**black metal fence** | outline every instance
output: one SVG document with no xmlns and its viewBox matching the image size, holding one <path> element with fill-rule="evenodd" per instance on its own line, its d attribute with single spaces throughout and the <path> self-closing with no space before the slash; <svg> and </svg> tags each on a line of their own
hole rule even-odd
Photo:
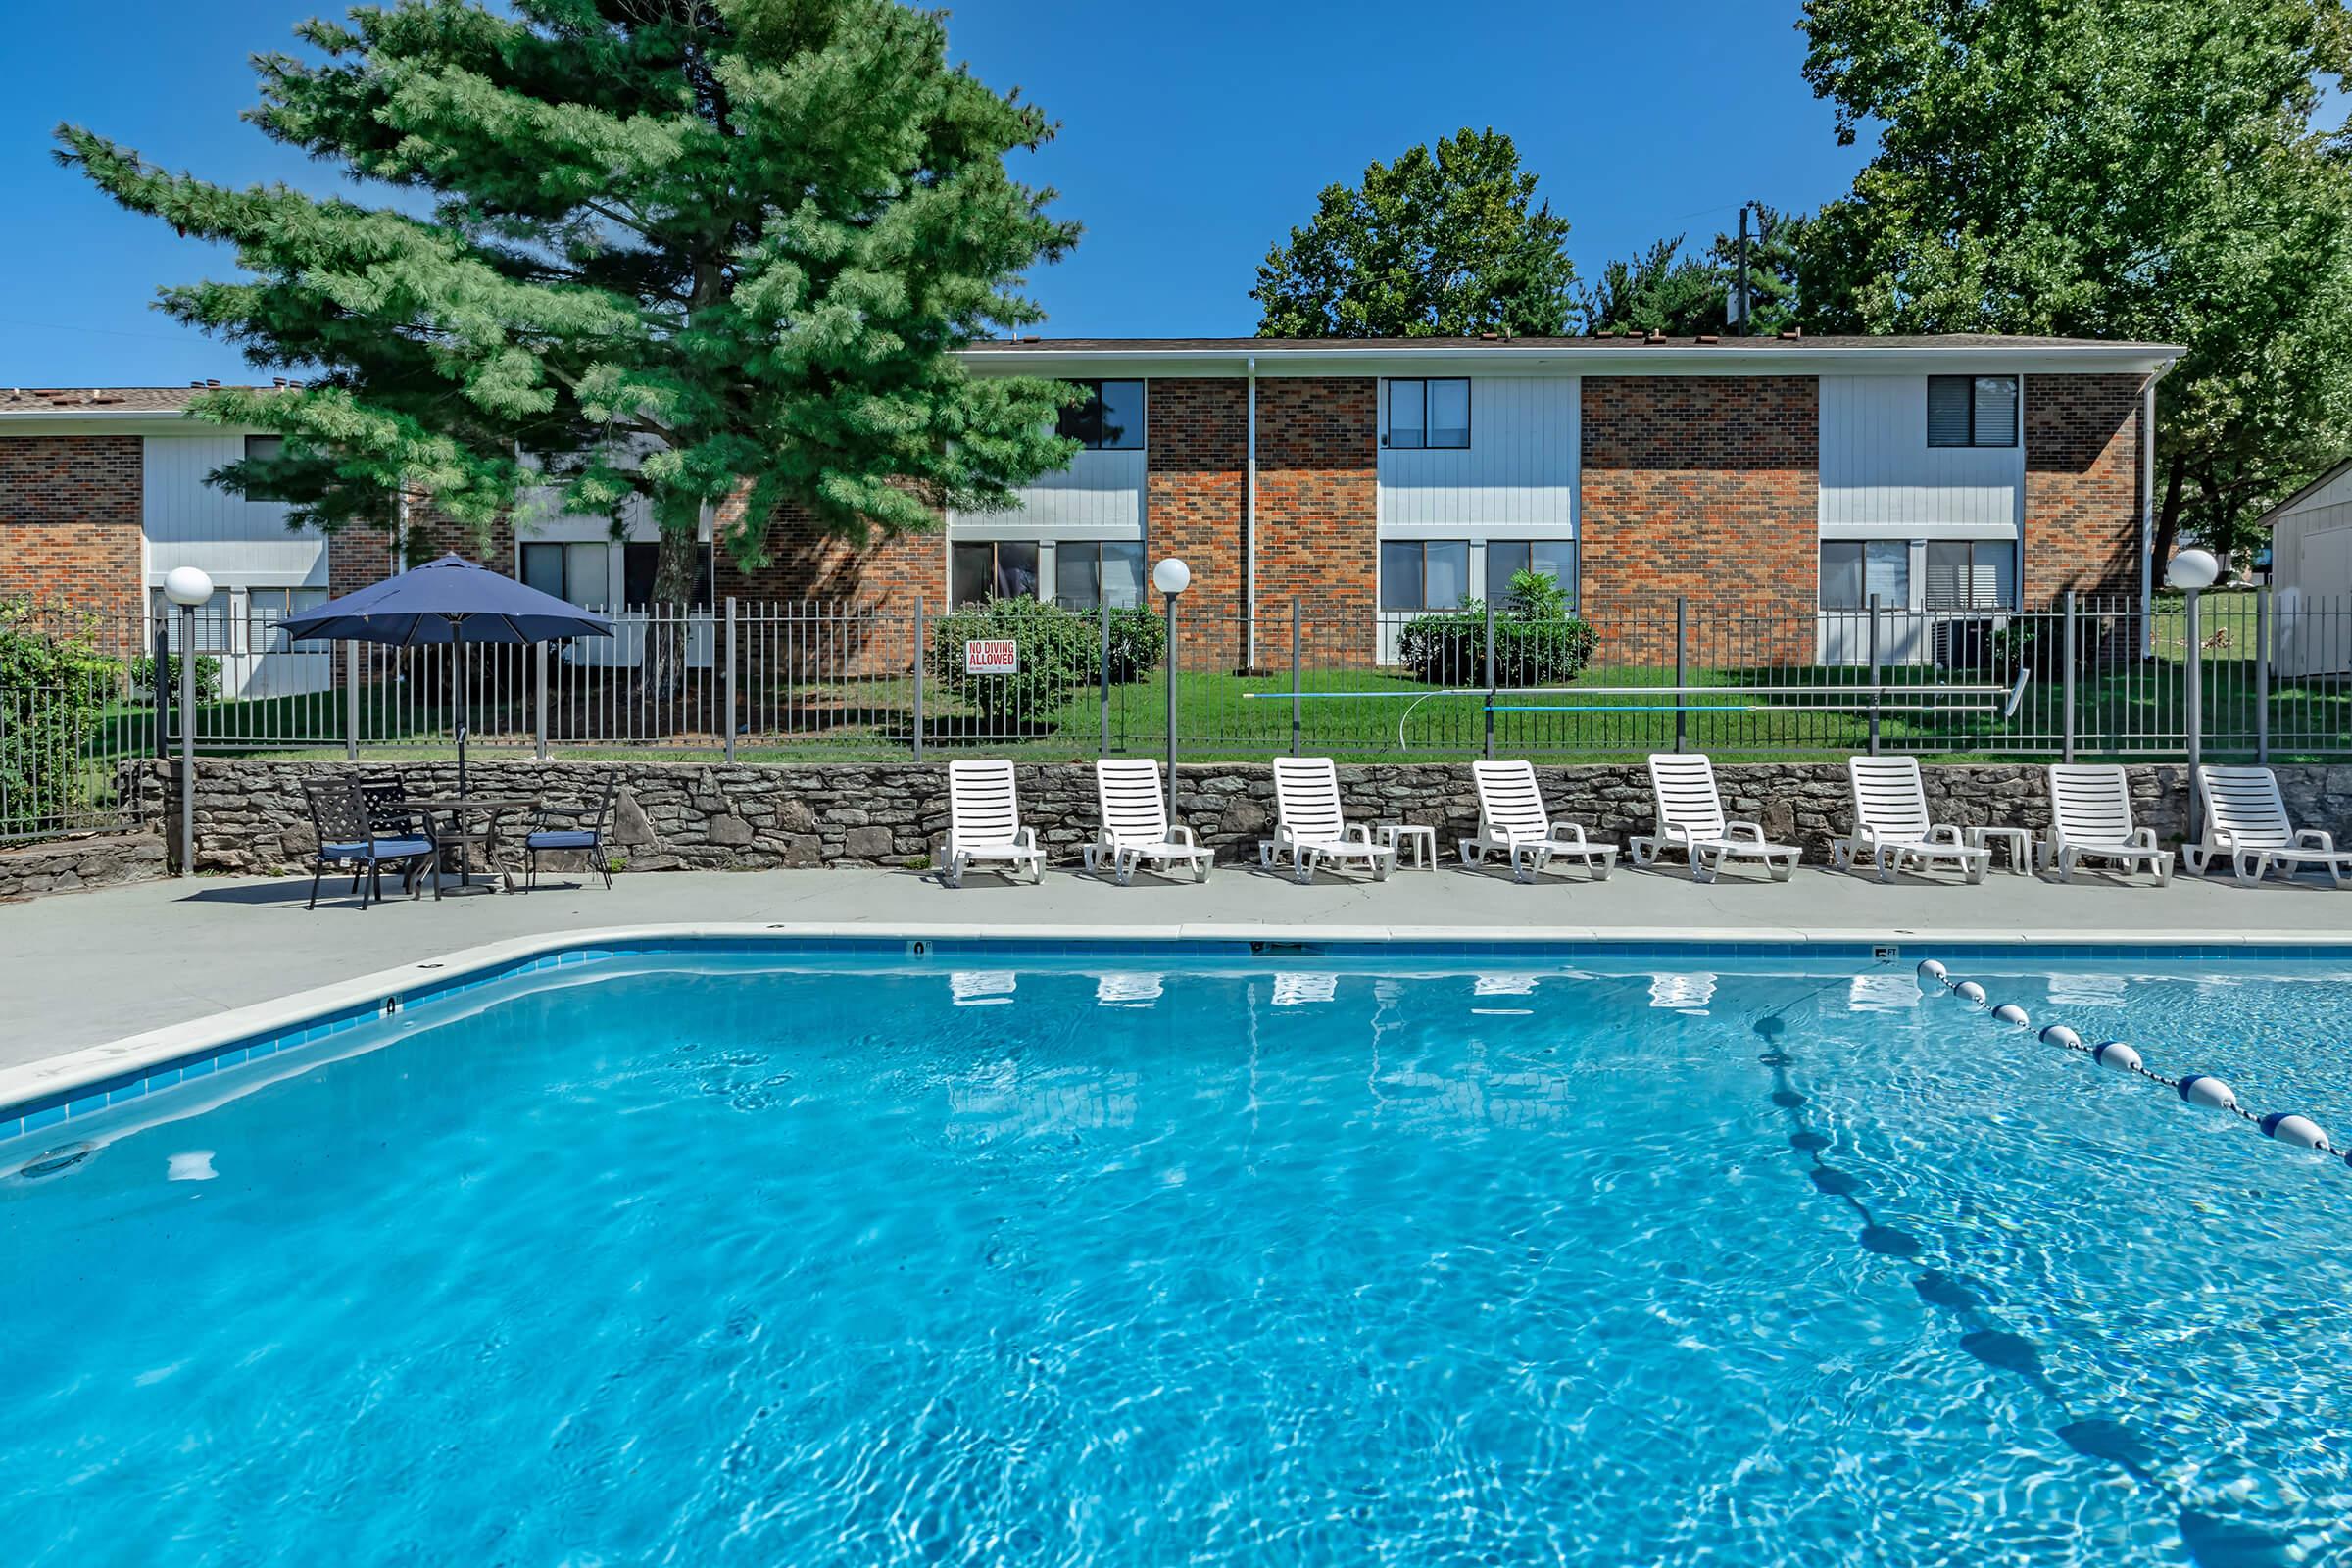
<svg viewBox="0 0 2352 1568">
<path fill-rule="evenodd" d="M 2221 591 L 2160 600 L 2149 614 L 2131 599 L 2073 599 L 2043 610 L 1813 611 L 1655 600 L 1589 605 L 1576 619 L 1529 619 L 1504 612 L 1398 612 L 1343 600 L 1264 603 L 1253 617 L 1200 609 L 1063 610 L 1042 605 L 946 614 L 934 607 L 727 601 L 708 609 L 622 610 L 614 636 L 522 649 L 288 644 L 271 614 L 236 615 L 214 606 L 187 617 L 56 611 L 11 623 L 72 644 L 82 673 L 65 680 L 0 676 L 0 839 L 116 825 L 154 805 L 121 795 L 119 760 L 178 746 L 177 660 L 192 653 L 194 744 L 199 753 L 372 757 L 447 753 L 464 725 L 475 755 L 892 759 L 982 750 L 1040 760 L 1177 753 L 1195 760 L 1312 753 L 1350 759 L 1626 758 L 1676 748 L 1729 757 L 1831 756 L 1872 750 L 2006 758 L 2334 760 L 2352 757 L 2352 601 Z"/>
</svg>

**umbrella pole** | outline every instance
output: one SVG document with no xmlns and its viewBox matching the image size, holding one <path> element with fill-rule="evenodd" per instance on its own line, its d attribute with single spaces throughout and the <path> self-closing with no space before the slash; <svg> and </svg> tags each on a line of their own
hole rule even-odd
<svg viewBox="0 0 2352 1568">
<path fill-rule="evenodd" d="M 468 669 L 466 645 L 461 641 L 456 644 L 459 660 L 458 720 L 456 733 L 458 769 L 458 793 L 462 801 L 467 796 L 466 765 L 466 745 L 468 737 L 469 694 L 467 679 Z"/>
</svg>

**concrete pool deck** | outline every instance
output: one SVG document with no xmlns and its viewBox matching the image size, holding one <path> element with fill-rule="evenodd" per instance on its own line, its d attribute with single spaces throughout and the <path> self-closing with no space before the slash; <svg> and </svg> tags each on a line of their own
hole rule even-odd
<svg viewBox="0 0 2352 1568">
<path fill-rule="evenodd" d="M 2018 942 L 2352 945 L 2352 894 L 2319 884 L 2241 886 L 2179 877 L 2167 888 L 2087 874 L 2073 886 L 1997 870 L 1978 887 L 1911 879 L 1894 885 L 1804 866 L 1785 885 L 1739 873 L 1702 887 L 1682 871 L 1620 871 L 1601 884 L 1574 875 L 1521 887 L 1500 872 L 1398 870 L 1385 885 L 1326 876 L 1310 888 L 1249 867 L 1223 866 L 1206 885 L 1140 878 L 1128 889 L 1055 869 L 1037 887 L 975 871 L 958 891 L 904 869 L 622 875 L 612 890 L 559 882 L 531 894 L 396 898 L 364 911 L 341 898 L 306 911 L 308 879 L 213 877 L 156 882 L 0 906 L 0 1068 L 35 1062 L 134 1034 L 508 939 L 620 926 L 770 922 L 969 936 L 1154 927 L 1153 935 L 1386 937 L 1720 942 L 1901 942 L 1926 956 L 1935 942 Z"/>
</svg>

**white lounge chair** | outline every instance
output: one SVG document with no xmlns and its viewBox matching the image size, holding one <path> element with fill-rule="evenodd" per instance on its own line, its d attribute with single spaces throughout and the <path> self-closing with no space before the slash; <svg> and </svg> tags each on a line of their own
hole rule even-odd
<svg viewBox="0 0 2352 1568">
<path fill-rule="evenodd" d="M 2053 822 L 2037 851 L 2037 868 L 2054 868 L 2062 882 L 2070 882 L 2079 863 L 2086 858 L 2114 860 L 2128 872 L 2135 864 L 2147 863 L 2160 886 L 2170 882 L 2174 854 L 2159 847 L 2153 829 L 2133 826 L 2127 773 L 2120 764 L 2052 764 L 2047 770 Z"/>
<path fill-rule="evenodd" d="M 1346 822 L 1333 760 L 1319 759 L 1276 759 L 1274 765 L 1277 804 L 1276 837 L 1260 843 L 1260 863 L 1268 868 L 1288 857 L 1297 882 L 1310 883 L 1319 859 L 1362 859 L 1368 863 L 1375 881 L 1384 881 L 1396 862 L 1396 847 L 1375 843 L 1367 824 Z"/>
<path fill-rule="evenodd" d="M 1102 760 L 1097 761 L 1096 769 L 1102 823 L 1098 838 L 1082 852 L 1087 871 L 1099 871 L 1106 858 L 1118 885 L 1130 885 L 1138 864 L 1149 861 L 1158 870 L 1180 861 L 1191 864 L 1197 883 L 1208 879 L 1213 853 L 1199 843 L 1189 826 L 1170 826 L 1157 763 L 1148 759 Z"/>
<path fill-rule="evenodd" d="M 1990 849 L 1968 845 L 1958 825 L 1932 823 L 1918 760 L 1911 757 L 1853 756 L 1847 761 L 1855 823 L 1852 833 L 1832 843 L 1832 863 L 1838 870 L 1849 870 L 1866 858 L 1875 863 L 1880 881 L 1893 881 L 1908 858 L 1923 866 L 1936 858 L 1958 861 L 1970 886 L 1981 883 L 1990 863 Z"/>
<path fill-rule="evenodd" d="M 1516 880 L 1531 883 L 1554 858 L 1582 859 L 1595 880 L 1605 879 L 1615 864 L 1617 848 L 1589 841 L 1581 824 L 1552 822 L 1547 813 L 1532 763 L 1524 760 L 1473 761 L 1471 767 L 1481 813 L 1477 836 L 1458 841 L 1463 862 L 1476 867 L 1490 851 L 1507 856 Z"/>
<path fill-rule="evenodd" d="M 2351 882 L 2352 854 L 2338 853 L 2328 831 L 2293 828 L 2276 774 L 2262 766 L 2201 766 L 2195 771 L 2203 827 L 2200 842 L 2184 851 L 2190 873 L 2204 875 L 2209 861 L 2230 856 L 2236 881 L 2250 885 L 2261 881 L 2275 864 L 2291 872 L 2306 863 L 2322 866 L 2339 889 Z"/>
<path fill-rule="evenodd" d="M 1630 844 L 1636 866 L 1652 866 L 1665 852 L 1680 849 L 1690 858 L 1694 882 L 1712 882 L 1727 859 L 1762 859 L 1774 881 L 1787 881 L 1802 854 L 1800 848 L 1767 842 L 1758 823 L 1726 819 L 1710 760 L 1699 754 L 1654 754 L 1648 759 L 1657 811 L 1655 834 L 1633 837 Z"/>
<path fill-rule="evenodd" d="M 960 887 L 965 869 L 975 861 L 1007 861 L 1014 869 L 1025 862 L 1034 882 L 1042 882 L 1043 855 L 1036 842 L 1034 829 L 1020 825 L 1013 763 L 1008 760 L 954 760 L 949 765 L 951 824 L 943 849 L 943 883 L 950 888 Z"/>
</svg>

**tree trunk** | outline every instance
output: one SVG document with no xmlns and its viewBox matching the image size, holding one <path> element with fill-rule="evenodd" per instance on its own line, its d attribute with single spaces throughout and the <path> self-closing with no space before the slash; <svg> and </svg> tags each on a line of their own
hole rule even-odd
<svg viewBox="0 0 2352 1568">
<path fill-rule="evenodd" d="M 2186 457 L 2177 453 L 2171 460 L 2163 502 L 2158 513 L 2151 547 L 2150 581 L 2161 586 L 2178 538 L 2186 479 Z"/>
<path fill-rule="evenodd" d="M 700 530 L 663 527 L 659 537 L 652 600 L 644 609 L 648 616 L 638 685 L 638 704 L 643 721 L 642 734 L 647 737 L 680 728 L 687 661 L 686 628 L 700 575 Z"/>
</svg>

